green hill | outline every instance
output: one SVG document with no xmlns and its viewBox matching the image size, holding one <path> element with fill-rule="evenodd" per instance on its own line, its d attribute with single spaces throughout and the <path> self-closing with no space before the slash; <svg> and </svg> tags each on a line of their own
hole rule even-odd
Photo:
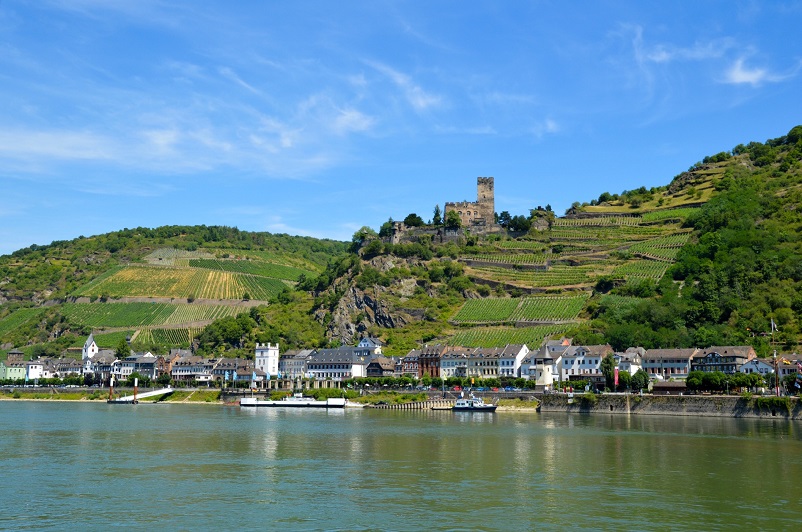
<svg viewBox="0 0 802 532">
<path fill-rule="evenodd" d="M 224 227 L 185 227 L 139 228 L 23 249 L 0 258 L 0 343 L 6 349 L 19 346 L 33 354 L 73 347 L 91 330 L 107 348 L 130 336 L 136 346 L 157 352 L 194 343 L 202 353 L 250 354 L 256 342 L 279 342 L 283 349 L 352 343 L 364 334 L 383 338 L 389 354 L 402 354 L 424 342 L 487 346 L 517 343 L 538 344 L 546 336 L 567 334 L 586 344 L 609 342 L 618 349 L 639 345 L 647 348 L 752 344 L 763 355 L 773 348 L 799 349 L 802 302 L 802 133 L 801 125 L 780 138 L 740 145 L 700 161 L 662 187 L 601 194 L 598 198 L 576 203 L 560 218 L 549 207 L 514 216 L 501 212 L 498 220 L 516 231 L 497 230 L 481 237 L 461 230 L 454 237 L 435 242 L 436 226 L 415 227 L 391 239 L 393 225 L 388 222 L 377 232 L 363 227 L 350 243 L 250 232 Z M 771 336 L 771 320 L 779 327 Z"/>
</svg>

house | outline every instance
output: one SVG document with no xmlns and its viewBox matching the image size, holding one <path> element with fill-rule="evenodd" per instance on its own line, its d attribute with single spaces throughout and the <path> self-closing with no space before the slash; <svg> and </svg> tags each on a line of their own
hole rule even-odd
<svg viewBox="0 0 802 532">
<path fill-rule="evenodd" d="M 413 349 L 405 356 L 401 358 L 401 369 L 400 371 L 402 376 L 408 376 L 418 378 L 419 374 L 419 364 L 418 362 L 421 350 Z"/>
<path fill-rule="evenodd" d="M 565 381 L 590 379 L 596 381 L 601 375 L 601 361 L 608 354 L 614 354 L 612 347 L 608 344 L 603 345 L 581 346 L 571 346 L 566 349 L 562 355 L 560 371 L 560 380 Z"/>
<path fill-rule="evenodd" d="M 453 346 L 445 349 L 439 356 L 440 367 L 437 373 L 442 379 L 455 378 L 466 378 L 468 375 L 468 361 L 470 357 L 470 349 L 459 346 Z M 429 351 L 434 355 L 435 350 Z M 427 376 L 428 372 L 423 374 Z"/>
<path fill-rule="evenodd" d="M 718 371 L 727 374 L 734 374 L 739 372 L 740 367 L 756 357 L 754 349 L 750 346 L 713 346 L 695 353 L 691 358 L 691 371 L 713 372 Z"/>
<path fill-rule="evenodd" d="M 19 361 L 11 362 L 8 360 L 4 361 L 0 361 L 0 380 L 21 381 L 25 379 L 25 370 L 26 370 L 24 362 Z"/>
<path fill-rule="evenodd" d="M 157 357 L 157 367 L 156 365 L 157 378 L 165 375 L 171 375 L 173 364 L 183 356 L 191 356 L 191 351 L 180 349 L 171 349 L 169 354 L 165 356 L 161 356 Z"/>
<path fill-rule="evenodd" d="M 507 344 L 498 355 L 498 371 L 499 377 L 503 377 L 516 378 L 521 376 L 521 365 L 525 357 L 529 354 L 530 350 L 525 344 Z"/>
<path fill-rule="evenodd" d="M 60 358 L 52 361 L 54 375 L 59 378 L 63 378 L 71 376 L 78 376 L 82 375 L 83 367 L 82 363 L 72 358 Z"/>
<path fill-rule="evenodd" d="M 366 367 L 375 356 L 370 348 L 350 347 L 321 349 L 314 352 L 307 361 L 307 373 L 309 377 L 318 380 L 333 380 L 338 381 L 367 376 Z"/>
<path fill-rule="evenodd" d="M 642 361 L 644 370 L 648 373 L 650 378 L 655 378 L 665 380 L 672 378 L 676 378 L 685 379 L 691 370 L 691 359 L 699 350 L 696 348 L 684 348 L 680 349 L 650 349 L 645 351 Z"/>
<path fill-rule="evenodd" d="M 442 355 L 449 347 L 437 344 L 432 346 L 425 345 L 420 351 L 418 356 L 419 372 L 419 377 L 429 376 L 430 377 L 441 377 L 441 363 L 440 359 Z"/>
<path fill-rule="evenodd" d="M 775 373 L 774 362 L 772 359 L 763 359 L 755 358 L 741 365 L 738 371 L 747 374 L 756 373 L 763 376 Z"/>
<path fill-rule="evenodd" d="M 393 359 L 379 356 L 370 361 L 366 368 L 366 377 L 395 377 L 395 362 Z"/>
<path fill-rule="evenodd" d="M 180 357 L 173 363 L 171 373 L 171 378 L 175 381 L 209 383 L 212 379 L 212 371 L 214 364 L 210 364 L 200 356 L 193 356 Z"/>
<path fill-rule="evenodd" d="M 113 374 L 118 373 L 117 368 L 120 364 L 113 350 L 101 350 L 91 359 L 84 360 L 84 375 L 92 375 L 97 383 L 107 383 Z"/>
<path fill-rule="evenodd" d="M 645 354 L 645 349 L 641 347 L 631 347 L 622 353 L 615 353 L 614 358 L 616 366 L 621 373 L 625 371 L 634 376 L 642 367 L 643 361 L 643 357 Z"/>
<path fill-rule="evenodd" d="M 29 381 L 44 378 L 44 364 L 40 359 L 35 361 L 31 361 L 25 362 L 25 379 Z"/>
<path fill-rule="evenodd" d="M 266 375 L 267 375 L 268 381 L 270 377 L 277 377 L 279 373 L 279 344 L 277 343 L 274 345 L 270 343 L 264 344 L 257 343 L 255 350 L 255 367 Z"/>
<path fill-rule="evenodd" d="M 306 378 L 307 374 L 307 361 L 314 352 L 314 350 L 307 349 L 305 350 L 295 350 L 287 351 L 279 356 L 278 374 L 278 378 L 281 378 L 293 380 Z"/>
<path fill-rule="evenodd" d="M 144 378 L 156 379 L 157 375 L 157 357 L 149 352 L 139 354 L 133 354 L 120 361 L 115 374 L 115 378 L 125 382 L 133 373 L 137 373 Z"/>
<path fill-rule="evenodd" d="M 213 380 L 217 382 L 241 380 L 251 381 L 254 371 L 261 372 L 263 380 L 267 379 L 267 375 L 264 371 L 257 368 L 254 362 L 246 359 L 238 358 L 222 358 L 220 359 L 209 359 L 204 361 L 205 370 L 211 375 Z"/>
<path fill-rule="evenodd" d="M 792 375 L 802 374 L 802 355 L 796 354 L 789 354 L 791 355 L 777 356 L 777 372 L 781 383 L 787 376 Z"/>
<path fill-rule="evenodd" d="M 372 337 L 367 337 L 360 340 L 356 347 L 363 348 L 367 348 L 372 350 L 373 354 L 378 355 L 382 355 L 382 348 L 384 344 L 380 339 Z"/>
</svg>

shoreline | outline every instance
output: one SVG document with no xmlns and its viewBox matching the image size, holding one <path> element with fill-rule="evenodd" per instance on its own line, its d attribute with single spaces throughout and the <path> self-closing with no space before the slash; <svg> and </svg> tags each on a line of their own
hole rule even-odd
<svg viewBox="0 0 802 532">
<path fill-rule="evenodd" d="M 790 421 L 802 421 L 802 401 L 795 397 L 688 396 L 616 395 L 595 395 L 595 402 L 580 395 L 572 399 L 564 394 L 553 394 L 540 397 L 540 407 L 520 406 L 499 406 L 496 413 L 520 413 L 524 414 L 547 413 L 592 414 L 648 416 L 711 417 L 768 419 L 782 419 Z M 0 396 L 0 401 L 7 402 L 19 401 L 51 403 L 55 402 L 108 404 L 105 398 L 90 399 L 86 397 L 70 399 L 22 397 L 14 398 L 4 394 Z M 238 402 L 215 400 L 211 401 L 201 400 L 193 401 L 184 399 L 173 401 L 140 401 L 137 405 L 189 405 L 196 404 L 212 406 L 239 406 Z M 369 406 L 355 403 L 350 408 L 364 408 Z M 427 407 L 411 410 L 419 412 L 429 410 Z M 410 409 L 392 408 L 388 410 L 406 411 Z"/>
</svg>

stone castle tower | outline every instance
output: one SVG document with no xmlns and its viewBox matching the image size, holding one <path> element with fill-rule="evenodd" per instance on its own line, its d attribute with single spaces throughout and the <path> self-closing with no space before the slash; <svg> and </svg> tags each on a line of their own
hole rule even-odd
<svg viewBox="0 0 802 532">
<path fill-rule="evenodd" d="M 474 225 L 490 225 L 495 224 L 494 177 L 477 177 L 477 202 L 445 202 L 445 213 L 452 211 L 456 211 L 460 217 L 462 226 L 467 227 Z"/>
</svg>

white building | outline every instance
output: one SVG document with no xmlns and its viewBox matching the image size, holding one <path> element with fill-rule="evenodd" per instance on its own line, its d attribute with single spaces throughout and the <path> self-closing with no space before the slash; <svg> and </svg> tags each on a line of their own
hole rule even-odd
<svg viewBox="0 0 802 532">
<path fill-rule="evenodd" d="M 307 378 L 307 361 L 315 351 L 307 349 L 298 351 L 286 351 L 284 354 L 280 355 L 278 373 L 281 378 L 293 380 Z"/>
<path fill-rule="evenodd" d="M 642 368 L 642 359 L 645 354 L 645 350 L 641 347 L 632 347 L 634 348 L 629 348 L 623 353 L 615 353 L 614 358 L 619 372 L 625 371 L 634 376 L 635 373 Z"/>
<path fill-rule="evenodd" d="M 257 343 L 255 350 L 255 365 L 256 369 L 263 371 L 267 378 L 277 377 L 279 373 L 279 345 L 278 343 L 274 345 L 270 343 L 264 344 Z"/>
<path fill-rule="evenodd" d="M 93 334 L 90 334 L 87 339 L 82 349 L 82 359 L 84 362 L 88 359 L 92 359 L 96 355 L 98 354 L 99 349 L 94 339 Z"/>
<path fill-rule="evenodd" d="M 560 380 L 564 381 L 588 379 L 598 378 L 601 374 L 600 366 L 603 358 L 609 353 L 613 353 L 612 347 L 608 345 L 596 345 L 592 346 L 571 346 L 564 352 L 559 369 L 560 373 Z"/>
<path fill-rule="evenodd" d="M 25 363 L 26 372 L 25 377 L 28 380 L 34 380 L 44 378 L 44 364 L 40 361 L 29 361 Z"/>
<path fill-rule="evenodd" d="M 332 349 L 319 349 L 307 359 L 307 376 L 317 380 L 333 380 L 338 381 L 367 376 L 367 366 L 375 356 L 370 348 L 350 347 L 341 347 Z"/>
<path fill-rule="evenodd" d="M 530 353 L 530 349 L 524 344 L 509 344 L 500 352 L 498 359 L 498 371 L 499 377 L 509 377 L 516 378 L 521 376 L 521 365 L 526 356 Z"/>
</svg>

